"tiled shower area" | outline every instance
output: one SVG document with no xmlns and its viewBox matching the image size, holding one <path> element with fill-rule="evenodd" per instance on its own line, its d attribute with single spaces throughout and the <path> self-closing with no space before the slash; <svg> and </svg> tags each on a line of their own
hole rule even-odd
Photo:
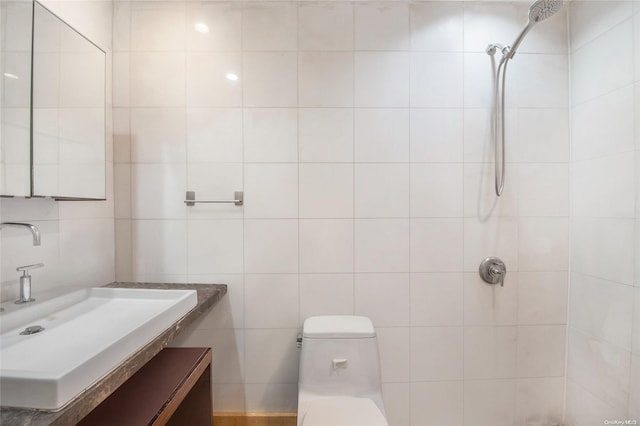
<svg viewBox="0 0 640 426">
<path fill-rule="evenodd" d="M 510 44 L 526 23 L 530 1 L 221 1 L 207 0 L 43 1 L 72 24 L 91 29 L 107 52 L 112 107 L 109 111 L 107 201 L 90 203 L 2 199 L 1 220 L 31 220 L 43 229 L 44 263 L 57 266 L 33 274 L 61 286 L 66 272 L 79 262 L 76 285 L 124 281 L 228 284 L 228 293 L 215 309 L 179 337 L 175 346 L 213 346 L 214 412 L 296 412 L 298 390 L 298 334 L 305 318 L 315 315 L 350 314 L 370 316 L 378 334 L 385 408 L 391 426 L 602 426 L 607 421 L 640 420 L 640 1 L 569 0 L 556 15 L 533 27 L 509 65 L 506 87 L 506 185 L 501 198 L 494 191 L 493 109 L 495 64 L 485 50 L 490 43 Z M 13 264 L 24 258 L 30 243 L 8 232 L 2 236 L 3 301 L 17 288 Z M 503 287 L 484 283 L 477 272 L 480 262 L 489 255 L 501 258 L 508 268 Z M 244 190 L 244 204 L 184 204 L 186 191 L 194 191 L 198 200 L 227 200 Z"/>
</svg>

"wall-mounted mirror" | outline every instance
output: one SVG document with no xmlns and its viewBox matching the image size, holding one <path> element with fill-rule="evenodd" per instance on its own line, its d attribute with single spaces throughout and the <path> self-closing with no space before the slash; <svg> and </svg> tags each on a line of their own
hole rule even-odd
<svg viewBox="0 0 640 426">
<path fill-rule="evenodd" d="M 0 167 L 0 195 L 31 196 L 30 142 L 31 61 L 32 19 L 33 6 L 31 2 L 19 1 L 0 1 Z"/>
<path fill-rule="evenodd" d="M 14 89 L 8 85 L 8 77 L 4 79 L 5 87 L 19 93 L 13 96 L 9 90 L 3 90 L 3 103 L 1 176 L 5 177 L 1 195 L 51 197 L 62 199 L 104 199 L 106 195 L 105 143 L 106 133 L 106 53 L 38 2 L 26 4 L 32 8 L 30 13 L 23 14 L 29 19 L 21 28 L 29 28 L 27 58 L 28 78 L 26 110 L 30 113 L 30 120 L 25 121 L 28 130 L 26 155 L 30 165 L 27 178 L 28 192 L 24 192 L 24 130 L 21 134 L 14 128 L 25 129 L 24 115 L 14 119 L 15 113 L 8 107 L 16 103 L 11 96 L 21 99 L 20 105 L 24 108 L 24 85 Z M 6 21 L 3 14 L 3 33 L 12 34 L 18 30 L 14 21 Z M 6 48 L 3 52 L 3 72 L 8 72 L 10 53 Z M 25 3 L 16 2 L 16 8 L 24 7 Z M 18 122 L 21 127 L 12 122 Z"/>
</svg>

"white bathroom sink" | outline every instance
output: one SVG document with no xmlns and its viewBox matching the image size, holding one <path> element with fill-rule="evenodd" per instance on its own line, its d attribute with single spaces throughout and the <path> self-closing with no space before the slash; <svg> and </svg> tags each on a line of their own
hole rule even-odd
<svg viewBox="0 0 640 426">
<path fill-rule="evenodd" d="M 0 406 L 35 408 L 45 410 L 58 410 L 165 330 L 196 306 L 197 300 L 196 290 L 170 290 L 103 288 L 89 288 L 64 295 L 41 303 L 37 302 L 0 315 Z M 45 330 L 29 335 L 19 334 L 29 326 L 42 326 Z"/>
</svg>

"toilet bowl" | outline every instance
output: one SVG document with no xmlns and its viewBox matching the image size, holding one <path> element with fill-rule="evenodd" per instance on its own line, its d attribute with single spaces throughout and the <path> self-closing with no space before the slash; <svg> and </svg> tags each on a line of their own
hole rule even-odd
<svg viewBox="0 0 640 426">
<path fill-rule="evenodd" d="M 303 326 L 300 359 L 298 409 L 298 426 L 388 426 L 381 392 L 379 355 L 375 330 L 369 318 L 358 316 L 317 316 L 306 319 Z"/>
</svg>

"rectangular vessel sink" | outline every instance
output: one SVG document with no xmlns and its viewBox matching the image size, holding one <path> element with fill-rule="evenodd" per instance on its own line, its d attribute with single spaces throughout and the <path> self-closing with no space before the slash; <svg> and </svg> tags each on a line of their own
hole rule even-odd
<svg viewBox="0 0 640 426">
<path fill-rule="evenodd" d="M 33 408 L 52 411 L 59 410 L 79 394 L 167 329 L 197 305 L 197 295 L 195 290 L 173 290 L 98 288 L 89 288 L 39 303 L 24 306 L 12 312 L 2 313 L 0 317 L 0 405 L 10 407 Z M 37 326 L 45 328 L 33 334 L 19 334 L 29 327 L 37 331 Z"/>
</svg>

